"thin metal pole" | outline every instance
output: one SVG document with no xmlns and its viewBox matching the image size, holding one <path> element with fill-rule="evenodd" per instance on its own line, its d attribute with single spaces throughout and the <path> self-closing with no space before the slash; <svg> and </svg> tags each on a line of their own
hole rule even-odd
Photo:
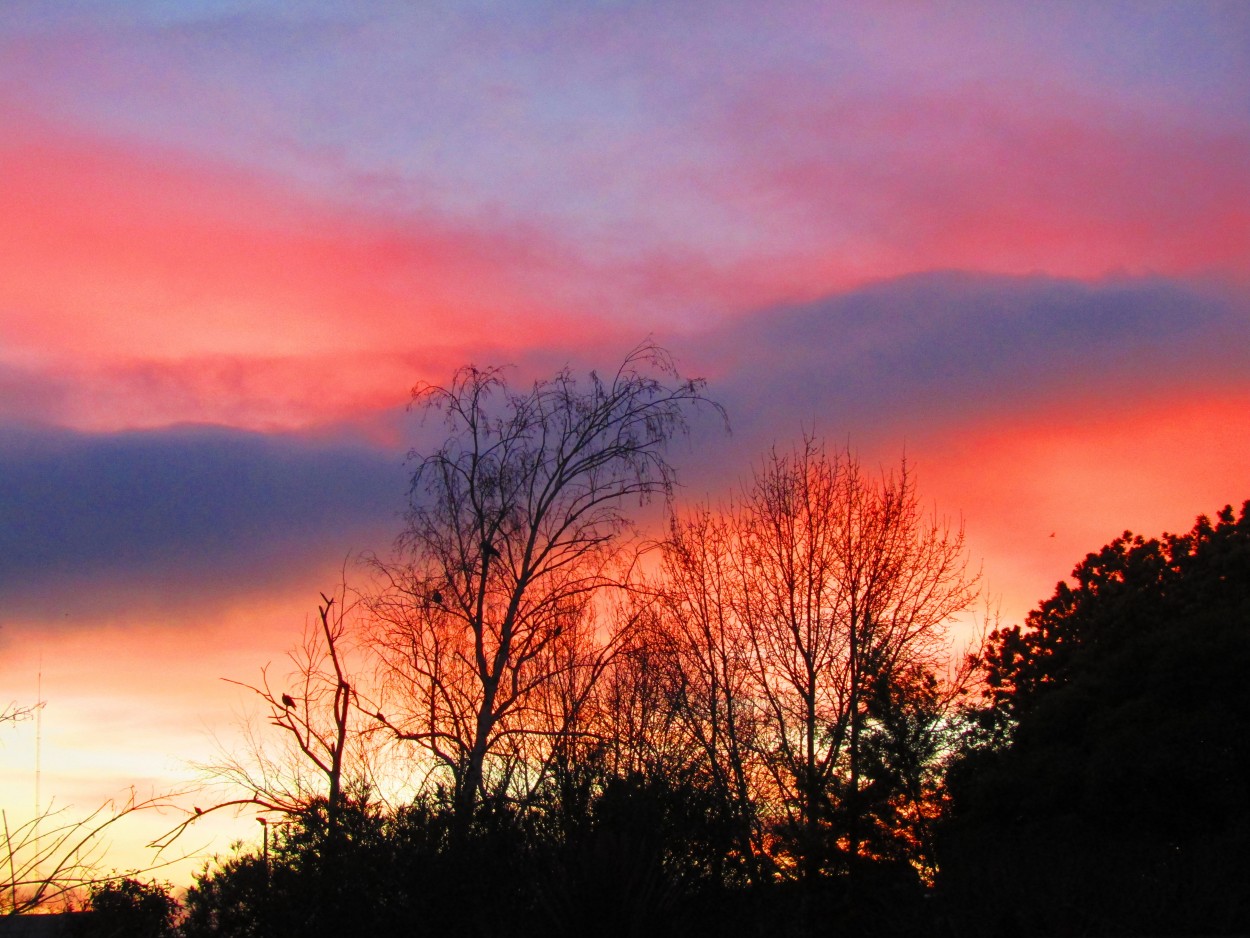
<svg viewBox="0 0 1250 938">
<path fill-rule="evenodd" d="M 258 822 L 262 825 L 263 833 L 263 858 L 266 880 L 267 885 L 270 877 L 269 852 L 269 836 L 268 823 L 266 817 L 258 817 Z"/>
</svg>

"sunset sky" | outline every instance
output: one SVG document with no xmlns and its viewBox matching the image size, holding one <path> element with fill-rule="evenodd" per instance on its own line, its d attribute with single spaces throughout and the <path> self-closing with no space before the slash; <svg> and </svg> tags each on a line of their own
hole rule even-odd
<svg viewBox="0 0 1250 938">
<path fill-rule="evenodd" d="M 1128 528 L 1150 535 L 1189 528 L 1195 516 L 1250 497 L 1250 5 L 1241 2 L 861 3 L 799 2 L 349 2 L 344 0 L 8 0 L 0 6 L 0 701 L 34 702 L 42 661 L 42 802 L 86 808 L 133 785 L 142 793 L 180 785 L 254 706 L 222 677 L 252 680 L 298 638 L 307 617 L 360 551 L 388 552 L 405 508 L 405 453 L 435 432 L 404 409 L 414 383 L 446 380 L 460 363 L 514 364 L 521 382 L 563 366 L 609 368 L 649 335 L 729 410 L 731 437 L 704 425 L 671 452 L 690 498 L 726 497 L 769 445 L 790 446 L 807 428 L 885 468 L 906 455 L 926 503 L 966 525 L 972 561 L 1005 622 L 1018 622 L 1084 556 Z M 34 811 L 35 723 L 0 728 L 0 806 L 15 817 Z M 217 849 L 258 829 L 251 815 L 192 835 L 187 847 Z M 118 867 L 144 862 L 119 846 Z"/>
</svg>

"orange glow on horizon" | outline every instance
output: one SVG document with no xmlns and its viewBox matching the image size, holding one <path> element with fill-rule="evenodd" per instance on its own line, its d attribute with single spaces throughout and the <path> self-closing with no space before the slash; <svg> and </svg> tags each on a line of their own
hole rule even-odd
<svg viewBox="0 0 1250 938">
<path fill-rule="evenodd" d="M 1250 499 L 1250 443 L 1243 430 L 1250 409 L 1250 388 L 1170 400 L 1163 396 L 1118 409 L 1080 411 L 1067 404 L 978 424 L 946 427 L 915 446 L 922 495 L 933 499 L 942 513 L 962 514 L 975 559 L 984 558 L 987 590 L 1001 601 L 1005 624 L 1022 622 L 1025 613 L 1052 594 L 1054 588 L 1087 553 L 1096 551 L 1127 529 L 1147 537 L 1188 531 L 1198 514 L 1212 515 L 1225 505 Z"/>
</svg>

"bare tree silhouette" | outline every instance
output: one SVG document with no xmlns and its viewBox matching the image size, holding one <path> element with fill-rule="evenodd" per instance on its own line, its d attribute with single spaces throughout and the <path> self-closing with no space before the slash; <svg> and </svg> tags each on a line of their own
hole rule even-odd
<svg viewBox="0 0 1250 938">
<path fill-rule="evenodd" d="M 621 583 L 635 555 L 626 501 L 671 493 L 675 473 L 665 454 L 670 439 L 685 428 L 688 408 L 705 400 L 702 381 L 680 379 L 667 352 L 646 343 L 632 351 L 613 375 L 579 384 L 567 369 L 521 393 L 510 391 L 502 369 L 461 368 L 449 387 L 421 386 L 414 391 L 414 404 L 445 419 L 449 437 L 438 450 L 417 458 L 407 529 L 399 541 L 401 560 L 379 566 L 389 586 L 372 600 L 380 649 L 389 673 L 388 731 L 418 745 L 447 773 L 459 812 L 470 815 L 476 805 L 525 786 L 522 753 L 551 744 L 553 726 L 534 717 L 555 682 L 596 671 L 592 613 L 605 588 Z"/>
<path fill-rule="evenodd" d="M 224 784 L 229 795 L 206 808 L 195 807 L 192 813 L 154 843 L 159 846 L 171 843 L 201 816 L 221 810 L 237 810 L 250 806 L 288 816 L 299 815 L 320 799 L 325 801 L 330 834 L 334 832 L 347 792 L 353 785 L 363 789 L 369 780 L 368 753 L 370 746 L 365 729 L 353 719 L 362 707 L 360 693 L 349 678 L 347 659 L 351 644 L 350 627 L 358 604 L 344 581 L 332 597 L 321 592 L 316 619 L 307 622 L 301 644 L 289 655 L 294 670 L 281 679 L 286 686 L 296 686 L 296 694 L 273 689 L 266 664 L 258 684 L 223 679 L 253 692 L 265 704 L 268 725 L 280 730 L 278 741 L 251 723 L 244 726 L 245 744 L 228 751 L 222 747 L 219 760 L 196 766 L 211 783 Z"/>
</svg>

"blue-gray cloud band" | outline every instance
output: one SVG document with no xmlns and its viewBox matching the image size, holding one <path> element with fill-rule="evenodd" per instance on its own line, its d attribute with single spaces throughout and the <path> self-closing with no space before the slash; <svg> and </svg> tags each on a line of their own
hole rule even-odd
<svg viewBox="0 0 1250 938">
<path fill-rule="evenodd" d="M 249 592 L 275 584 L 311 558 L 344 557 L 353 550 L 384 547 L 396 529 L 405 491 L 402 454 L 217 428 L 186 428 L 102 435 L 81 434 L 50 428 L 8 428 L 0 434 L 0 592 L 7 615 L 41 617 L 62 611 L 78 618 L 115 615 L 133 606 L 182 605 L 190 599 Z"/>
<path fill-rule="evenodd" d="M 1084 399 L 1084 406 L 1115 410 L 1129 398 L 1162 394 L 1181 387 L 1246 379 L 1250 369 L 1250 303 L 1228 289 L 1145 277 L 1091 284 L 1041 277 L 1018 278 L 937 272 L 903 278 L 801 305 L 765 310 L 702 338 L 685 357 L 728 372 L 717 389 L 746 436 L 774 427 L 782 436 L 798 434 L 800 423 L 818 422 L 823 432 L 877 433 L 884 428 L 903 433 L 963 417 L 971 418 L 1066 400 Z"/>
<path fill-rule="evenodd" d="M 727 406 L 736 432 L 728 439 L 718 432 L 671 453 L 695 494 L 716 493 L 746 472 L 752 460 L 770 443 L 790 444 L 806 426 L 834 440 L 873 441 L 899 447 L 918 434 L 960 421 L 1064 404 L 1112 412 L 1138 399 L 1196 387 L 1245 386 L 1250 370 L 1250 311 L 1245 299 L 1227 289 L 1145 278 L 1089 284 L 1050 279 L 931 274 L 890 281 L 807 304 L 767 310 L 673 344 L 684 370 L 716 374 L 708 391 Z M 253 593 L 307 574 L 308 563 L 340 560 L 354 550 L 386 552 L 401 523 L 408 480 L 402 454 L 360 443 L 329 443 L 225 429 L 191 428 L 95 435 L 47 427 L 0 428 L 0 614 L 12 620 L 122 616 L 129 607 L 213 602 L 216 597 Z M 327 584 L 306 583 L 310 595 Z M 433 421 L 419 433 L 438 433 Z"/>
</svg>

